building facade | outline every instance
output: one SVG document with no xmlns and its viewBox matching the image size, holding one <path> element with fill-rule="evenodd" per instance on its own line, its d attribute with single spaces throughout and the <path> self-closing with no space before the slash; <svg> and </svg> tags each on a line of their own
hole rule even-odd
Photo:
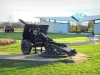
<svg viewBox="0 0 100 75">
<path fill-rule="evenodd" d="M 93 34 L 100 34 L 100 15 L 92 16 L 87 16 L 83 14 L 75 14 L 75 15 L 68 17 L 38 17 L 40 20 L 40 24 L 49 25 L 49 27 L 48 32 L 53 33 L 70 33 L 70 25 L 72 24 L 77 25 L 85 23 L 85 24 L 88 23 L 89 25 L 89 21 L 93 21 L 95 23 L 91 24 L 93 25 L 92 28 L 94 30 L 90 31 L 95 33 Z"/>
</svg>

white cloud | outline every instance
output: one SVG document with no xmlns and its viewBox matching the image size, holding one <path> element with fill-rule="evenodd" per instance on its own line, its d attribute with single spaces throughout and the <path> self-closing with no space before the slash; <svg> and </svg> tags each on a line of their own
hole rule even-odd
<svg viewBox="0 0 100 75">
<path fill-rule="evenodd" d="M 87 15 L 100 15 L 100 1 L 98 0 L 0 0 L 0 16 L 2 20 L 7 20 L 7 17 L 9 17 L 9 15 L 14 14 L 14 15 L 16 18 L 17 20 L 18 16 L 23 17 L 25 18 L 27 15 L 28 19 L 30 15 L 30 17 L 37 16 L 70 16 L 78 12 L 79 14 L 79 12 L 83 13 Z"/>
</svg>

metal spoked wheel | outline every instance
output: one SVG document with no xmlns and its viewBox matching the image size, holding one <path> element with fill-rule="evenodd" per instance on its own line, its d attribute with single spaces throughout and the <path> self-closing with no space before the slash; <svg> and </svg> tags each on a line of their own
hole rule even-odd
<svg viewBox="0 0 100 75">
<path fill-rule="evenodd" d="M 22 53 L 25 55 L 29 55 L 31 51 L 32 47 L 31 42 L 28 40 L 22 40 L 21 47 Z"/>
</svg>

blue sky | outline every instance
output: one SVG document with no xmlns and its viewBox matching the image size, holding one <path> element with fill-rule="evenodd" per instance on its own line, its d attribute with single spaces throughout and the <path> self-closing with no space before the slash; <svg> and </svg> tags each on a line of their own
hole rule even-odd
<svg viewBox="0 0 100 75">
<path fill-rule="evenodd" d="M 16 21 L 20 18 L 27 20 L 33 20 L 33 17 L 55 17 L 53 16 L 58 17 L 56 16 L 60 17 L 63 17 L 70 16 L 76 13 L 83 13 L 90 16 L 91 15 L 100 15 L 100 0 L 0 0 L 0 21 L 8 21 L 10 19 L 14 20 L 12 21 Z"/>
</svg>

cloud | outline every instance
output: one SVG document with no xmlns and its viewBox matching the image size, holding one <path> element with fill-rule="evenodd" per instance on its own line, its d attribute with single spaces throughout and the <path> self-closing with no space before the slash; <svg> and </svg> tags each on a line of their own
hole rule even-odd
<svg viewBox="0 0 100 75">
<path fill-rule="evenodd" d="M 21 13 L 24 17 L 27 16 L 70 16 L 76 13 L 83 13 L 87 15 L 100 15 L 100 1 L 98 0 L 0 0 L 0 16 L 2 20 L 7 20 L 7 16 L 8 17 L 13 14 L 16 15 L 14 14 L 18 15 L 15 17 L 18 18 L 17 16 L 20 16 L 21 18 Z"/>
</svg>

